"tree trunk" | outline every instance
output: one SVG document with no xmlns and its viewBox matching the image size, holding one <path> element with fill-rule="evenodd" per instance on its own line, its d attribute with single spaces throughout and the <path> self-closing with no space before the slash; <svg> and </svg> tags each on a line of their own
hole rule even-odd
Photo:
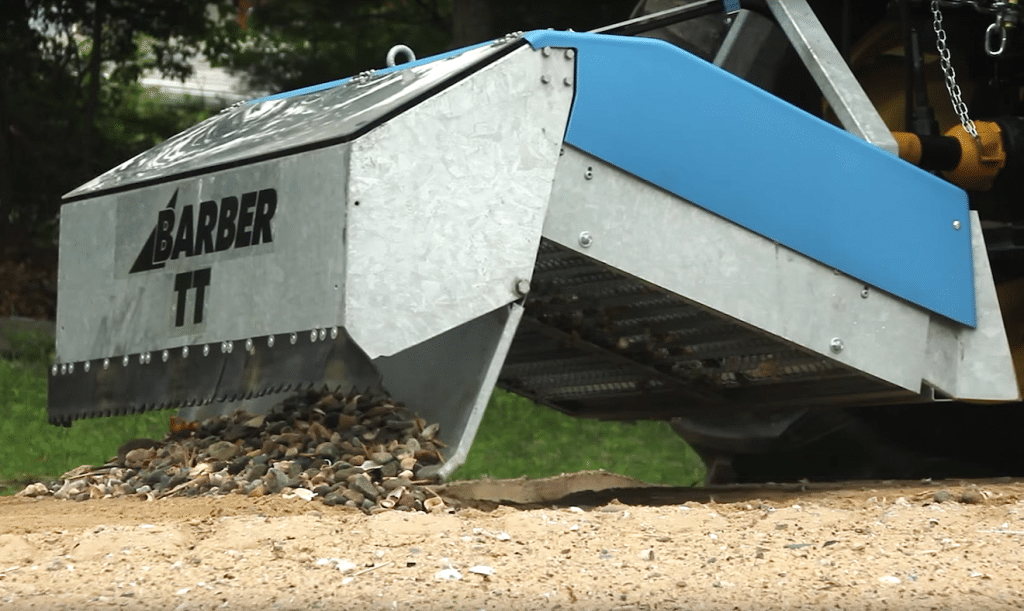
<svg viewBox="0 0 1024 611">
<path fill-rule="evenodd" d="M 88 179 L 93 172 L 93 157 L 97 131 L 96 124 L 101 90 L 103 51 L 103 28 L 106 17 L 107 3 L 103 0 L 97 0 L 94 7 L 92 30 L 92 48 L 90 54 L 88 68 L 88 88 L 80 124 L 82 139 L 80 149 L 82 153 L 80 169 L 81 174 L 80 179 Z M 69 122 L 75 122 L 75 117 L 68 117 Z"/>
<path fill-rule="evenodd" d="M 491 0 L 454 0 L 453 13 L 453 48 L 458 48 L 485 41 L 495 37 Z"/>
<path fill-rule="evenodd" d="M 14 205 L 13 196 L 13 170 L 11 162 L 10 137 L 10 127 L 11 119 L 9 110 L 8 89 L 9 76 L 5 70 L 0 75 L 0 240 L 6 236 L 9 222 L 9 215 Z"/>
</svg>

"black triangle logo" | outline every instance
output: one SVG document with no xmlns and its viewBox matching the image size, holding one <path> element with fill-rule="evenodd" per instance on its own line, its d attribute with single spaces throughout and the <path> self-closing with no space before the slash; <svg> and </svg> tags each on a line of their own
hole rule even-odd
<svg viewBox="0 0 1024 611">
<path fill-rule="evenodd" d="M 153 262 L 157 228 L 155 224 L 145 243 L 136 258 L 129 272 L 131 274 L 163 268 L 166 264 L 163 262 L 157 263 Z M 176 190 L 165 208 L 171 209 L 175 208 L 178 191 Z"/>
</svg>

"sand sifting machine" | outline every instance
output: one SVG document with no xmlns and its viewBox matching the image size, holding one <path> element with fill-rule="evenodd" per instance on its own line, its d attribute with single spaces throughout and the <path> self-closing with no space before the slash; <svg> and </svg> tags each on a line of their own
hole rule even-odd
<svg viewBox="0 0 1024 611">
<path fill-rule="evenodd" d="M 808 410 L 947 401 L 1002 402 L 1019 400 L 1019 389 L 981 226 L 964 190 L 898 157 L 893 138 L 841 61 L 835 64 L 813 18 L 768 2 L 794 44 L 818 40 L 812 71 L 847 130 L 828 124 L 721 67 L 664 41 L 625 35 L 653 21 L 647 16 L 595 33 L 534 31 L 326 84 L 233 106 L 69 193 L 61 214 L 57 360 L 50 373 L 50 421 L 63 424 L 82 418 L 177 407 L 190 419 L 269 403 L 287 393 L 308 388 L 384 390 L 440 427 L 449 444 L 445 476 L 462 464 L 495 385 L 573 415 L 611 419 L 670 419 L 706 444 L 722 429 L 756 429 L 752 437 L 779 436 Z M 668 16 L 711 10 L 723 11 L 723 2 L 696 2 Z"/>
</svg>

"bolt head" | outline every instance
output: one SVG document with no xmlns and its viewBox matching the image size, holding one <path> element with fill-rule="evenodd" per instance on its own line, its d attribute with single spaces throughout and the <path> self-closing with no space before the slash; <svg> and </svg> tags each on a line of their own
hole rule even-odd
<svg viewBox="0 0 1024 611">
<path fill-rule="evenodd" d="M 540 79 L 542 84 L 547 84 L 551 82 L 551 78 L 550 76 L 545 74 L 546 75 L 542 75 Z"/>
<path fill-rule="evenodd" d="M 961 229 L 962 225 L 960 221 L 958 220 L 954 220 L 953 223 L 953 228 L 958 231 Z"/>
<path fill-rule="evenodd" d="M 575 51 L 572 49 L 567 49 L 564 53 L 564 57 L 569 60 L 573 59 L 575 56 Z"/>
<path fill-rule="evenodd" d="M 514 289 L 515 293 L 521 296 L 525 296 L 529 293 L 530 289 L 530 281 L 524 278 L 520 278 L 515 281 Z"/>
<path fill-rule="evenodd" d="M 589 248 L 593 243 L 593 236 L 587 231 L 582 231 L 579 236 L 579 243 L 581 247 L 585 248 Z"/>
<path fill-rule="evenodd" d="M 274 337 L 275 336 L 271 335 L 267 337 L 267 344 L 268 348 L 272 348 L 274 345 Z"/>
<path fill-rule="evenodd" d="M 830 348 L 833 353 L 837 354 L 843 351 L 844 347 L 844 343 L 841 339 L 837 337 L 832 339 L 830 343 Z"/>
</svg>

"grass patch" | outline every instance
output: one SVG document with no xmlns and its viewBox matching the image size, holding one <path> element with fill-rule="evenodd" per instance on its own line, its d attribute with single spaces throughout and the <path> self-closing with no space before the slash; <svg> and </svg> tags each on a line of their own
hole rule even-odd
<svg viewBox="0 0 1024 611">
<path fill-rule="evenodd" d="M 454 475 L 453 479 L 512 478 L 523 476 L 538 478 L 569 472 L 600 469 L 636 478 L 646 482 L 682 486 L 696 485 L 704 480 L 705 468 L 698 455 L 663 421 L 613 422 L 574 418 L 499 389 L 493 395 L 465 464 Z"/>
<path fill-rule="evenodd" d="M 471 479 L 487 476 L 496 478 L 545 477 L 571 471 L 603 469 L 653 483 L 692 485 L 703 479 L 704 467 L 696 453 L 663 422 L 641 421 L 635 424 L 577 419 L 537 405 L 525 399 L 498 389 L 492 398 L 467 461 L 455 474 L 455 479 Z M 44 336 L 24 336 L 10 342 L 18 358 L 0 358 L 0 494 L 13 494 L 32 481 L 52 479 L 81 464 L 100 464 L 116 454 L 118 446 L 137 437 L 162 438 L 167 432 L 169 411 L 75 421 L 70 428 L 48 425 L 46 412 L 47 368 L 53 357 L 52 343 Z"/>
<path fill-rule="evenodd" d="M 22 334 L 8 339 L 18 358 L 0 358 L 0 494 L 10 494 L 22 488 L 29 482 L 55 478 L 68 470 L 83 464 L 101 464 L 115 454 L 118 447 L 126 441 L 138 437 L 161 438 L 168 430 L 168 412 L 164 411 L 135 415 L 77 421 L 69 428 L 53 426 L 47 422 L 47 370 L 53 354 L 51 341 L 44 336 Z"/>
</svg>

